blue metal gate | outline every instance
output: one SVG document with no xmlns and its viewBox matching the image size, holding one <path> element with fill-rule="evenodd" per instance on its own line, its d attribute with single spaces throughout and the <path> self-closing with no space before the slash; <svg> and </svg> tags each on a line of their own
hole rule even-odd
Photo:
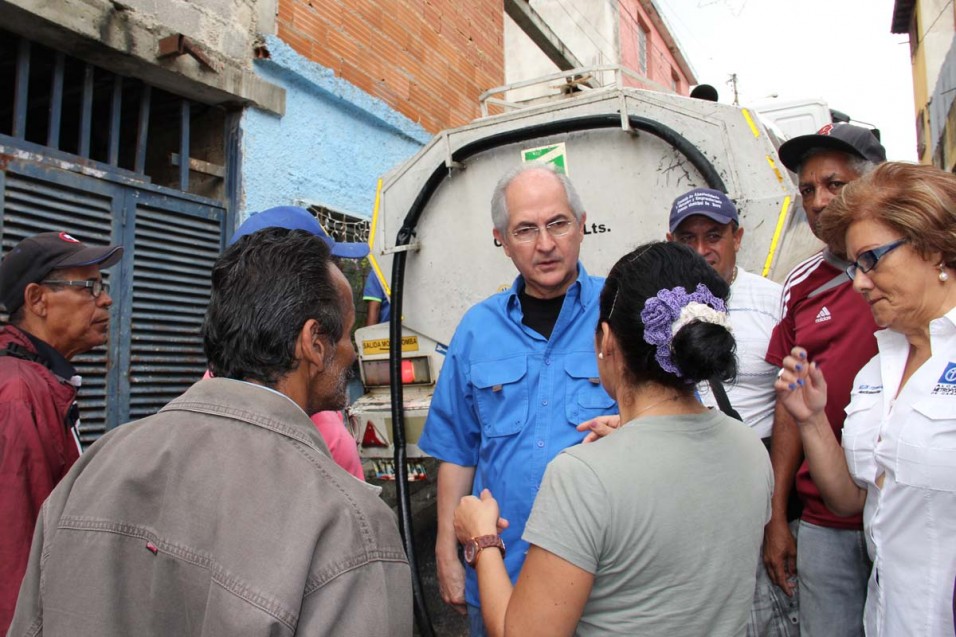
<svg viewBox="0 0 956 637">
<path fill-rule="evenodd" d="M 111 176 L 108 171 L 27 152 L 13 140 L 0 135 L 0 234 L 4 253 L 24 237 L 43 231 L 65 231 L 90 244 L 116 243 L 126 247 L 123 260 L 108 271 L 113 301 L 109 344 L 74 360 L 84 380 L 79 395 L 82 441 L 89 444 L 107 430 L 129 420 L 150 415 L 201 377 L 206 366 L 198 333 L 208 299 L 211 267 L 222 247 L 227 224 L 226 210 L 221 202 Z"/>
</svg>

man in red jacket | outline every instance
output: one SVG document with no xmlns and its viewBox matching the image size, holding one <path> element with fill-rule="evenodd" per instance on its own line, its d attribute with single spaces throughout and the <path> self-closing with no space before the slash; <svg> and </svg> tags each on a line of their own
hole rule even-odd
<svg viewBox="0 0 956 637">
<path fill-rule="evenodd" d="M 121 260 L 123 249 L 119 246 L 94 247 L 83 244 L 66 233 L 49 232 L 24 239 L 7 254 L 0 265 L 0 297 L 9 315 L 9 324 L 0 328 L 0 634 L 6 634 L 17 601 L 17 597 L 29 555 L 36 519 L 42 503 L 79 456 L 78 415 L 75 399 L 80 380 L 69 361 L 75 356 L 107 343 L 111 297 L 99 271 Z"/>
</svg>

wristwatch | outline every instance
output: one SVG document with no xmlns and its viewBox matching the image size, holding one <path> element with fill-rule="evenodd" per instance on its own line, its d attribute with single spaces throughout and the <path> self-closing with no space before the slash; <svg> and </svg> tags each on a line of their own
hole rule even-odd
<svg viewBox="0 0 956 637">
<path fill-rule="evenodd" d="M 483 549 L 493 547 L 498 548 L 501 552 L 503 558 L 505 555 L 505 545 L 502 539 L 499 535 L 483 535 L 472 538 L 466 541 L 464 545 L 464 556 L 467 564 L 474 568 L 476 565 L 480 554 Z"/>
</svg>

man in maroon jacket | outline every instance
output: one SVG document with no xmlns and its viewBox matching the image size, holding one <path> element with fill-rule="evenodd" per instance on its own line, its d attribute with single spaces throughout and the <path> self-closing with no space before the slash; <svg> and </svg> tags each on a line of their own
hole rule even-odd
<svg viewBox="0 0 956 637">
<path fill-rule="evenodd" d="M 9 324 L 0 328 L 0 635 L 6 633 L 16 605 L 19 588 L 28 560 L 35 524 L 41 504 L 79 456 L 78 415 L 75 399 L 80 380 L 69 360 L 107 342 L 111 298 L 99 272 L 121 260 L 123 249 L 119 246 L 95 247 L 85 245 L 65 233 L 49 232 L 24 239 L 7 254 L 0 265 L 0 297 L 9 315 Z"/>
</svg>

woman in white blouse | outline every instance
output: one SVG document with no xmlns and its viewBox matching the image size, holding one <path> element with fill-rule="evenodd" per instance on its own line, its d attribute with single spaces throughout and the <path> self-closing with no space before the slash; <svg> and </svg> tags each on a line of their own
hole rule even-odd
<svg viewBox="0 0 956 637">
<path fill-rule="evenodd" d="M 864 625 L 868 636 L 918 635 L 922 637 L 954 636 L 953 598 L 956 575 L 956 176 L 933 167 L 890 162 L 848 185 L 820 219 L 819 232 L 833 250 L 853 261 L 846 270 L 854 287 L 870 304 L 875 320 L 884 329 L 876 334 L 880 352 L 856 376 L 844 428 L 842 450 L 831 430 L 823 410 L 826 400 L 825 369 L 818 369 L 799 346 L 786 359 L 776 387 L 784 404 L 799 424 L 810 471 L 827 504 L 837 514 L 850 515 L 862 511 L 869 552 L 874 564 L 869 583 Z"/>
</svg>

